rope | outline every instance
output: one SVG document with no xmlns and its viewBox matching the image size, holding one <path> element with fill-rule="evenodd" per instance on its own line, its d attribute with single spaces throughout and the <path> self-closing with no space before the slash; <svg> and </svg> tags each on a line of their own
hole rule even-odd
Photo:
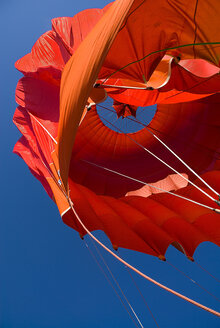
<svg viewBox="0 0 220 328">
<path fill-rule="evenodd" d="M 136 87 L 121 85 L 112 85 L 103 83 L 103 84 L 99 85 L 101 86 L 105 88 L 107 87 L 108 88 L 113 88 L 122 89 L 126 89 L 141 90 L 148 90 L 148 87 Z M 95 84 L 96 87 L 100 86 L 97 84 Z"/>
<path fill-rule="evenodd" d="M 142 6 L 141 5 L 147 0 L 143 0 L 142 3 L 141 3 L 132 11 L 128 14 L 123 24 L 119 30 L 119 32 L 125 27 L 129 17 L 138 9 L 140 9 L 138 8 Z"/>
<path fill-rule="evenodd" d="M 155 323 L 158 328 L 160 328 L 158 323 L 149 306 L 144 296 L 138 286 L 132 274 L 126 265 L 125 268 L 127 271 L 134 285 L 142 299 L 146 307 Z M 118 252 L 119 254 L 119 249 Z"/>
<path fill-rule="evenodd" d="M 162 144 L 179 160 L 193 173 L 197 176 L 197 178 L 201 180 L 207 187 L 217 195 L 219 196 L 219 193 L 217 192 L 205 181 L 191 168 L 173 151 L 158 137 L 151 131 L 141 122 L 140 122 L 136 117 L 134 121 L 132 118 L 127 117 L 127 118 L 140 124 L 144 126 L 149 133 L 150 133 Z M 28 111 L 27 111 L 30 116 L 43 128 L 48 135 L 53 140 L 56 145 L 57 143 L 56 139 L 49 133 L 49 132 L 44 126 L 43 124 L 38 121 L 34 115 L 33 115 Z M 216 200 L 206 193 L 201 189 L 197 186 L 198 189 L 207 195 L 213 200 L 216 202 Z M 195 185 L 179 173 L 176 174 L 178 174 L 190 183 L 195 186 L 197 185 Z M 99 106 L 112 112 L 114 112 L 106 107 L 99 105 Z M 116 129 L 117 127 L 105 119 L 108 123 L 113 125 Z M 146 150 L 152 154 L 151 152 L 144 148 Z M 160 160 L 164 163 L 166 163 L 162 161 L 163 160 Z M 136 141 L 132 139 L 134 142 Z M 140 143 L 139 146 L 141 146 Z M 126 135 L 129 137 L 127 134 Z"/>
<path fill-rule="evenodd" d="M 75 209 L 71 200 L 62 187 L 56 180 L 56 179 L 50 170 L 47 168 L 51 176 L 55 181 L 57 185 L 68 201 L 71 208 L 76 218 L 83 228 L 91 238 L 109 253 L 119 261 L 126 266 L 147 280 L 151 282 L 159 287 L 163 289 L 196 306 L 219 317 L 220 317 L 220 312 L 218 312 L 199 303 L 183 295 L 171 289 L 151 278 L 125 261 L 120 257 L 115 254 L 107 247 L 96 238 L 87 228 L 83 223 L 77 213 Z M 212 209 L 204 204 L 200 204 L 203 206 Z M 113 170 L 108 169 L 104 168 L 109 171 L 113 172 Z M 214 209 L 212 210 L 219 212 L 220 212 L 219 210 Z M 187 198 L 181 196 L 181 198 L 185 198 L 187 201 L 188 199 Z M 37 121 L 42 127 L 43 128 L 39 121 Z M 120 174 L 121 175 L 125 177 L 127 177 L 127 176 Z M 176 194 L 168 192 L 171 194 L 176 195 Z M 93 164 L 97 167 L 99 165 Z M 134 180 L 136 179 L 130 178 Z M 200 203 L 194 202 L 198 204 Z M 44 163 L 43 164 L 47 167 Z M 92 164 L 94 163 L 89 163 Z"/>
<path fill-rule="evenodd" d="M 129 63 L 122 67 L 116 70 L 112 73 L 104 80 L 102 84 L 106 82 L 107 80 L 118 72 L 119 72 L 132 65 L 133 64 L 137 63 L 155 54 L 168 51 L 170 50 L 174 50 L 178 49 L 192 46 L 209 45 L 216 45 L 216 44 L 220 45 L 220 42 L 206 42 L 202 43 L 194 43 L 182 45 L 177 46 L 168 48 L 166 48 L 154 51 L 146 55 L 140 59 L 134 61 Z"/>
<path fill-rule="evenodd" d="M 146 183 L 141 180 L 137 179 L 134 178 L 121 173 L 108 168 L 102 166 L 86 160 L 81 160 L 83 161 L 90 164 L 105 170 L 121 176 L 139 183 L 161 191 L 168 194 L 175 196 L 193 203 L 209 209 L 216 212 L 216 213 L 220 213 L 220 210 L 198 202 L 180 195 L 163 189 L 150 184 Z"/>
<path fill-rule="evenodd" d="M 194 34 L 194 43 L 196 42 L 197 34 L 197 29 L 198 27 L 196 21 L 196 17 L 198 4 L 198 0 L 196 2 L 194 14 L 194 16 L 193 20 L 195 25 Z M 195 48 L 193 45 L 194 58 L 196 58 L 195 49 Z"/>
<path fill-rule="evenodd" d="M 219 317 L 220 317 L 220 312 L 218 312 L 199 303 L 175 291 L 162 284 L 151 278 L 134 267 L 111 251 L 110 249 L 97 239 L 87 228 L 83 223 L 77 213 L 75 209 L 71 200 L 69 198 L 69 203 L 72 210 L 75 216 L 83 228 L 91 238 L 109 253 L 119 261 L 144 278 L 149 281 L 153 283 L 159 287 L 177 296 L 182 299 L 183 299 L 196 306 Z"/>
<path fill-rule="evenodd" d="M 194 84 L 194 85 L 186 89 L 182 90 L 178 92 L 173 95 L 168 96 L 165 98 L 163 99 L 165 100 L 176 97 L 177 96 L 185 92 L 191 91 L 191 90 L 200 85 L 210 80 L 217 75 L 215 74 L 211 76 L 206 78 L 204 82 L 204 80 Z M 214 94 L 212 93 L 210 93 L 207 95 L 210 96 Z M 202 98 L 200 99 L 203 99 L 207 97 L 207 96 Z M 213 93 L 216 94 L 218 92 Z"/>
<path fill-rule="evenodd" d="M 134 319 L 131 315 L 129 311 L 119 294 L 109 278 L 100 264 L 97 259 L 95 255 L 89 247 L 87 243 L 84 240 L 85 244 L 85 245 L 90 253 L 90 254 L 95 261 L 98 266 L 100 270 L 103 274 L 105 278 L 109 284 L 113 289 L 115 293 L 125 309 L 129 316 L 133 322 L 136 328 L 137 327 L 138 327 Z"/>
<path fill-rule="evenodd" d="M 197 302 L 189 298 L 188 298 L 181 294 L 159 283 L 155 280 L 149 277 L 131 265 L 115 254 L 103 244 L 95 237 L 93 236 L 83 223 L 79 217 L 75 209 L 74 209 L 72 201 L 68 198 L 68 196 L 65 191 L 62 187 L 56 180 L 56 179 L 53 174 L 48 168 L 42 160 L 41 160 L 44 166 L 47 168 L 48 172 L 68 201 L 70 206 L 78 221 L 89 236 L 105 249 L 108 252 L 116 258 L 116 259 L 147 280 L 153 283 L 163 289 L 164 289 L 181 298 L 213 314 L 220 317 L 220 313 Z M 202 205 L 206 207 L 208 206 L 204 205 Z"/>
<path fill-rule="evenodd" d="M 220 302 L 220 299 L 213 294 L 205 288 L 200 284 L 198 283 L 185 273 L 174 265 L 168 261 L 166 261 L 167 263 L 177 271 L 181 273 L 183 275 L 193 283 L 197 285 L 197 286 L 208 294 L 212 296 L 214 298 L 219 302 Z"/>
<path fill-rule="evenodd" d="M 144 126 L 147 131 L 163 145 L 169 151 L 188 169 L 201 181 L 214 193 L 219 197 L 219 193 L 214 189 L 201 177 L 183 160 L 170 148 L 156 135 L 148 128 L 147 129 L 147 125 L 144 124 L 135 117 L 135 119 L 129 118 L 131 117 L 125 117 L 128 119 L 134 122 L 136 122 L 141 125 Z M 106 107 L 104 107 L 106 109 L 112 112 L 114 112 L 113 110 L 109 109 Z M 104 106 L 101 106 L 99 107 L 103 107 Z M 215 201 L 216 203 L 216 200 Z"/>
<path fill-rule="evenodd" d="M 164 161 L 163 160 L 148 149 L 146 148 L 138 142 L 132 138 L 129 134 L 124 133 L 127 137 L 140 147 L 158 160 L 163 164 L 173 171 L 174 172 L 180 176 L 189 183 L 202 193 L 208 197 L 210 199 L 215 202 L 217 201 L 210 195 L 202 189 L 196 185 L 191 181 L 189 180 L 175 169 Z M 124 132 L 119 128 L 117 127 L 109 121 L 102 116 L 100 115 L 99 114 L 100 118 L 101 118 L 107 122 L 115 128 L 122 133 Z"/>
<path fill-rule="evenodd" d="M 132 312 L 139 324 L 142 328 L 144 328 L 139 318 L 131 305 L 123 291 L 120 286 L 117 280 L 112 272 L 109 267 L 102 255 L 95 244 L 95 243 L 91 237 L 90 235 L 91 241 L 92 241 L 94 246 L 96 250 L 96 251 L 104 264 L 112 278 L 115 283 L 123 296 Z"/>
<path fill-rule="evenodd" d="M 200 264 L 198 262 L 194 261 L 195 264 L 201 269 L 213 278 L 218 282 L 220 283 L 220 280 L 217 278 L 206 269 Z"/>
<path fill-rule="evenodd" d="M 56 145 L 57 143 L 57 141 L 56 140 L 44 126 L 40 121 L 39 123 L 39 120 L 31 113 L 25 108 L 25 109 L 30 116 L 39 124 L 48 135 L 54 142 Z"/>
</svg>

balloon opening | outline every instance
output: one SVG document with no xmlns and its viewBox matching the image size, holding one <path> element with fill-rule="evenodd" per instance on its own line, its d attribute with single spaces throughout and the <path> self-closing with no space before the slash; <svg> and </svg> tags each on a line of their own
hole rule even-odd
<svg viewBox="0 0 220 328">
<path fill-rule="evenodd" d="M 112 130 L 121 133 L 134 133 L 139 131 L 143 129 L 144 125 L 148 126 L 152 120 L 155 114 L 157 109 L 157 105 L 155 105 L 144 107 L 139 107 L 134 111 L 130 105 L 124 104 L 120 104 L 124 106 L 123 111 L 119 113 L 116 109 L 114 101 L 112 98 L 108 97 L 106 101 L 100 104 L 97 104 L 97 112 L 103 124 Z"/>
</svg>

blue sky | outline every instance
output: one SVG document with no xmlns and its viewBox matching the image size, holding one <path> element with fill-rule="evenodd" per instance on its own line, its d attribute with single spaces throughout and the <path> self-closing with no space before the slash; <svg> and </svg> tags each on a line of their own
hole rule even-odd
<svg viewBox="0 0 220 328">
<path fill-rule="evenodd" d="M 48 197 L 39 183 L 32 177 L 23 161 L 12 153 L 13 146 L 19 137 L 19 133 L 11 121 L 15 107 L 14 95 L 16 84 L 21 75 L 14 67 L 14 61 L 28 53 L 38 37 L 50 28 L 50 20 L 55 17 L 64 16 L 72 16 L 79 11 L 91 7 L 102 7 L 108 2 L 103 0 L 60 1 L 44 0 L 33 1 L 23 0 L 1 0 L 0 5 L 1 55 L 1 70 L 3 74 L 1 80 L 1 119 L 0 123 L 1 151 L 0 167 L 1 171 L 1 186 L 0 273 L 0 328 L 7 328 L 86 328 L 130 327 L 134 326 L 121 304 L 77 233 L 63 224 L 56 207 Z M 196 328 L 219 327 L 219 319 L 163 291 L 140 278 L 134 277 L 156 318 L 160 327 L 191 327 Z M 170 265 L 150 256 L 121 249 L 120 254 L 130 263 L 136 266 L 147 274 L 165 284 L 206 305 L 217 309 L 219 304 L 215 299 L 202 291 L 193 283 L 174 269 Z M 101 250 L 129 300 L 139 315 L 144 327 L 156 327 L 132 282 L 125 268 Z M 220 291 L 219 283 L 206 274 L 174 249 L 170 247 L 167 253 L 168 260 L 210 291 L 218 295 Z M 195 255 L 195 260 L 216 276 L 220 276 L 220 252 L 218 247 L 210 243 L 204 243 L 197 248 Z M 110 247 L 108 240 L 100 233 L 95 234 Z M 87 237 L 88 244 L 92 245 Z"/>
</svg>

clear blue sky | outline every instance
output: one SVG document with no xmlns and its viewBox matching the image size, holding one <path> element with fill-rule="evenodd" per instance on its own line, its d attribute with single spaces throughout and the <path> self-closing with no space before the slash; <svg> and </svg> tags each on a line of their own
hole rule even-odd
<svg viewBox="0 0 220 328">
<path fill-rule="evenodd" d="M 1 62 L 2 77 L 0 82 L 1 108 L 0 133 L 1 139 L 1 185 L 0 272 L 0 328 L 93 328 L 132 327 L 134 326 L 88 251 L 76 233 L 62 223 L 57 209 L 38 182 L 32 177 L 23 161 L 12 153 L 13 146 L 19 137 L 19 133 L 13 125 L 12 118 L 16 105 L 14 99 L 14 92 L 18 79 L 22 76 L 14 69 L 14 62 L 27 53 L 40 35 L 50 29 L 50 20 L 55 17 L 64 16 L 72 16 L 79 11 L 91 7 L 102 7 L 108 2 L 103 0 L 60 1 L 48 0 L 0 0 Z M 179 328 L 191 327 L 196 328 L 219 327 L 219 319 L 163 291 L 138 277 L 136 280 L 157 320 L 160 327 Z M 154 278 L 210 307 L 219 308 L 219 303 L 201 290 L 166 263 L 150 256 L 121 249 L 121 255 L 130 262 Z M 143 302 L 139 296 L 126 270 L 106 253 L 105 258 L 137 313 L 140 315 L 144 327 L 156 327 Z M 170 246 L 167 255 L 168 260 L 212 292 L 219 295 L 220 289 L 219 284 Z M 199 246 L 194 258 L 216 276 L 220 277 L 220 249 L 211 243 L 205 243 Z M 109 245 L 105 237 L 98 233 L 97 235 Z"/>
</svg>

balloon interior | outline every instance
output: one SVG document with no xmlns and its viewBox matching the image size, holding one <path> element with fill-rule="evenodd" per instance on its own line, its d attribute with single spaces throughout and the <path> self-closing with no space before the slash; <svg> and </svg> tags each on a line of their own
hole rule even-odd
<svg viewBox="0 0 220 328">
<path fill-rule="evenodd" d="M 121 247 L 143 252 L 164 259 L 168 246 L 172 245 L 192 260 L 196 247 L 205 240 L 220 245 L 220 209 L 219 205 L 220 179 L 220 117 L 219 113 L 220 99 L 220 79 L 219 70 L 220 48 L 219 31 L 220 4 L 219 0 L 195 1 L 172 1 L 172 5 L 163 1 L 118 0 L 102 9 L 87 9 L 72 17 L 60 17 L 52 20 L 52 29 L 41 36 L 34 45 L 30 53 L 18 60 L 14 66 L 25 75 L 18 81 L 16 92 L 17 108 L 14 115 L 14 122 L 23 135 L 13 149 L 27 164 L 31 172 L 42 184 L 48 194 L 57 205 L 63 221 L 78 232 L 83 237 L 88 231 L 103 230 L 110 239 L 114 249 Z"/>
</svg>

